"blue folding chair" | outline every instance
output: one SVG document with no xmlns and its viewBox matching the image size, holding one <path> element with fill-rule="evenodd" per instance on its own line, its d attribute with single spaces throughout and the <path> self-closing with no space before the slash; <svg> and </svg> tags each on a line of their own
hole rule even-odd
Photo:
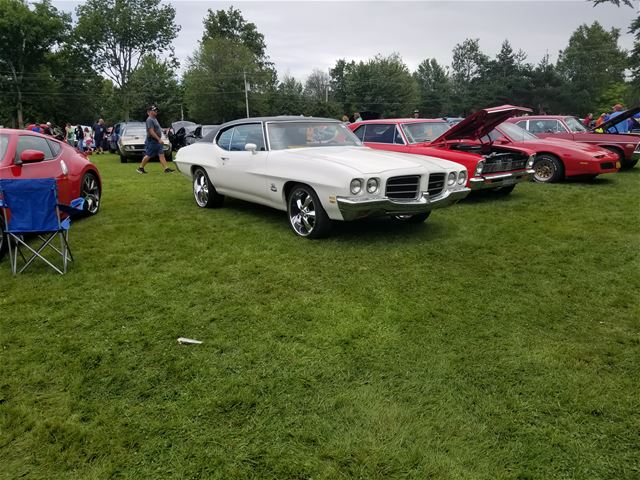
<svg viewBox="0 0 640 480">
<path fill-rule="evenodd" d="M 0 179 L 0 208 L 3 213 L 5 230 L 11 265 L 13 275 L 21 273 L 37 259 L 40 259 L 60 274 L 66 273 L 68 261 L 73 259 L 68 242 L 68 233 L 71 222 L 70 215 L 82 213 L 84 199 L 80 198 L 73 200 L 70 205 L 59 204 L 57 198 L 57 188 L 55 179 L 51 178 L 43 179 Z M 61 268 L 44 256 L 44 250 L 49 247 L 60 255 L 62 260 Z M 42 243 L 35 249 L 27 243 L 26 238 L 38 237 Z M 25 263 L 18 272 L 17 268 L 18 255 Z M 60 248 L 56 247 L 53 242 L 58 237 L 60 241 Z M 23 249 L 28 254 L 27 250 L 32 254 L 28 259 L 24 256 Z M 67 214 L 66 218 L 61 217 L 62 213 Z"/>
</svg>

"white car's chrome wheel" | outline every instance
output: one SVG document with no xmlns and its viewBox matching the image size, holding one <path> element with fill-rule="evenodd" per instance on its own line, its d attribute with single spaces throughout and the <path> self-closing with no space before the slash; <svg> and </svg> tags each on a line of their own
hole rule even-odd
<svg viewBox="0 0 640 480">
<path fill-rule="evenodd" d="M 203 168 L 199 167 L 195 169 L 193 176 L 193 192 L 195 200 L 198 206 L 202 208 L 208 208 L 221 207 L 224 202 L 224 196 L 217 193 L 206 172 Z"/>
<path fill-rule="evenodd" d="M 297 185 L 291 191 L 288 198 L 288 213 L 291 226 L 296 234 L 303 237 L 314 238 L 319 238 L 328 234 L 331 226 L 331 222 L 313 189 L 305 185 Z"/>
</svg>

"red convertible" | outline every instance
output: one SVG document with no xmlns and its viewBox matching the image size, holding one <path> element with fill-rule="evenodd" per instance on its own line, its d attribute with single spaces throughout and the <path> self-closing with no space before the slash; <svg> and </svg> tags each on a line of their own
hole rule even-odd
<svg viewBox="0 0 640 480">
<path fill-rule="evenodd" d="M 481 110 L 466 118 L 452 127 L 445 120 L 403 119 L 371 120 L 350 124 L 349 128 L 370 148 L 432 156 L 460 163 L 466 167 L 469 175 L 467 186 L 472 189 L 493 189 L 505 194 L 511 193 L 517 183 L 530 180 L 533 174 L 534 151 L 526 147 L 507 145 L 497 145 L 480 140 L 502 122 L 516 113 L 530 110 L 508 105 Z"/>
<path fill-rule="evenodd" d="M 74 199 L 82 196 L 85 200 L 84 209 L 88 215 L 96 214 L 99 210 L 101 195 L 101 180 L 97 167 L 74 148 L 49 136 L 25 130 L 0 129 L 0 178 L 11 179 L 56 178 L 58 187 L 58 199 L 60 203 L 69 204 Z M 0 258 L 6 248 L 4 235 L 0 235 Z M 5 230 L 0 223 L 0 231 Z"/>
<path fill-rule="evenodd" d="M 617 172 L 620 167 L 618 156 L 612 151 L 593 145 L 552 137 L 541 139 L 530 133 L 513 123 L 505 122 L 488 134 L 489 140 L 498 145 L 510 145 L 530 148 L 536 152 L 536 158 L 533 166 L 534 172 L 533 177 L 535 181 L 549 183 L 559 181 L 566 177 L 579 176 L 594 178 L 600 174 Z"/>
<path fill-rule="evenodd" d="M 514 123 L 540 138 L 546 138 L 550 137 L 571 140 L 582 143 L 587 143 L 608 149 L 616 154 L 623 170 L 634 167 L 640 157 L 640 138 L 633 134 L 626 134 L 598 133 L 588 130 L 576 117 L 556 115 L 536 115 L 534 116 L 516 117 L 508 120 L 508 122 Z M 624 117 L 620 116 L 613 123 L 619 122 Z"/>
</svg>

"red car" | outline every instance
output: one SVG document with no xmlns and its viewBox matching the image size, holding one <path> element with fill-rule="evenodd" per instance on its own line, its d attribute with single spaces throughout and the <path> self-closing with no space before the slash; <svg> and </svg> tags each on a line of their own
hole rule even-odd
<svg viewBox="0 0 640 480">
<path fill-rule="evenodd" d="M 62 203 L 68 204 L 74 199 L 82 196 L 85 200 L 84 209 L 88 215 L 94 215 L 99 211 L 102 187 L 101 180 L 97 167 L 74 148 L 49 136 L 26 130 L 0 129 L 0 178 L 9 179 L 56 178 L 58 187 L 58 200 Z M 0 236 L 0 257 L 6 248 L 5 236 Z"/>
<path fill-rule="evenodd" d="M 578 118 L 572 116 L 550 115 L 537 115 L 533 116 L 519 117 L 510 118 L 508 122 L 514 123 L 540 138 L 546 138 L 551 137 L 571 140 L 582 143 L 587 143 L 604 148 L 616 153 L 622 169 L 628 169 L 634 167 L 640 157 L 640 137 L 634 134 L 626 134 L 598 133 L 589 130 L 582 124 Z M 621 121 L 623 117 L 619 116 L 615 122 Z"/>
<path fill-rule="evenodd" d="M 533 174 L 534 151 L 520 146 L 498 145 L 481 141 L 491 130 L 518 111 L 529 111 L 520 107 L 506 106 L 480 110 L 452 127 L 444 119 L 401 119 L 371 120 L 350 124 L 349 128 L 370 148 L 432 156 L 460 163 L 466 167 L 469 175 L 467 186 L 472 189 L 495 189 L 506 194 L 510 193 L 517 183 L 530 180 Z"/>
<path fill-rule="evenodd" d="M 593 145 L 552 137 L 541 139 L 523 129 L 514 123 L 505 122 L 488 134 L 489 138 L 494 144 L 519 146 L 531 149 L 537 152 L 533 167 L 534 172 L 533 179 L 538 182 L 556 182 L 566 177 L 583 176 L 594 178 L 600 174 L 617 172 L 620 167 L 617 154 L 609 150 Z"/>
</svg>

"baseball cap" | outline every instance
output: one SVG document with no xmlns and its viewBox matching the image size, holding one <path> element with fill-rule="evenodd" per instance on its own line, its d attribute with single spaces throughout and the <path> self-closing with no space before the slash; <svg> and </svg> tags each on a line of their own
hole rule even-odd
<svg viewBox="0 0 640 480">
<path fill-rule="evenodd" d="M 157 106 L 153 105 L 150 105 L 147 109 L 147 111 L 153 111 L 157 112 L 158 110 Z"/>
</svg>

